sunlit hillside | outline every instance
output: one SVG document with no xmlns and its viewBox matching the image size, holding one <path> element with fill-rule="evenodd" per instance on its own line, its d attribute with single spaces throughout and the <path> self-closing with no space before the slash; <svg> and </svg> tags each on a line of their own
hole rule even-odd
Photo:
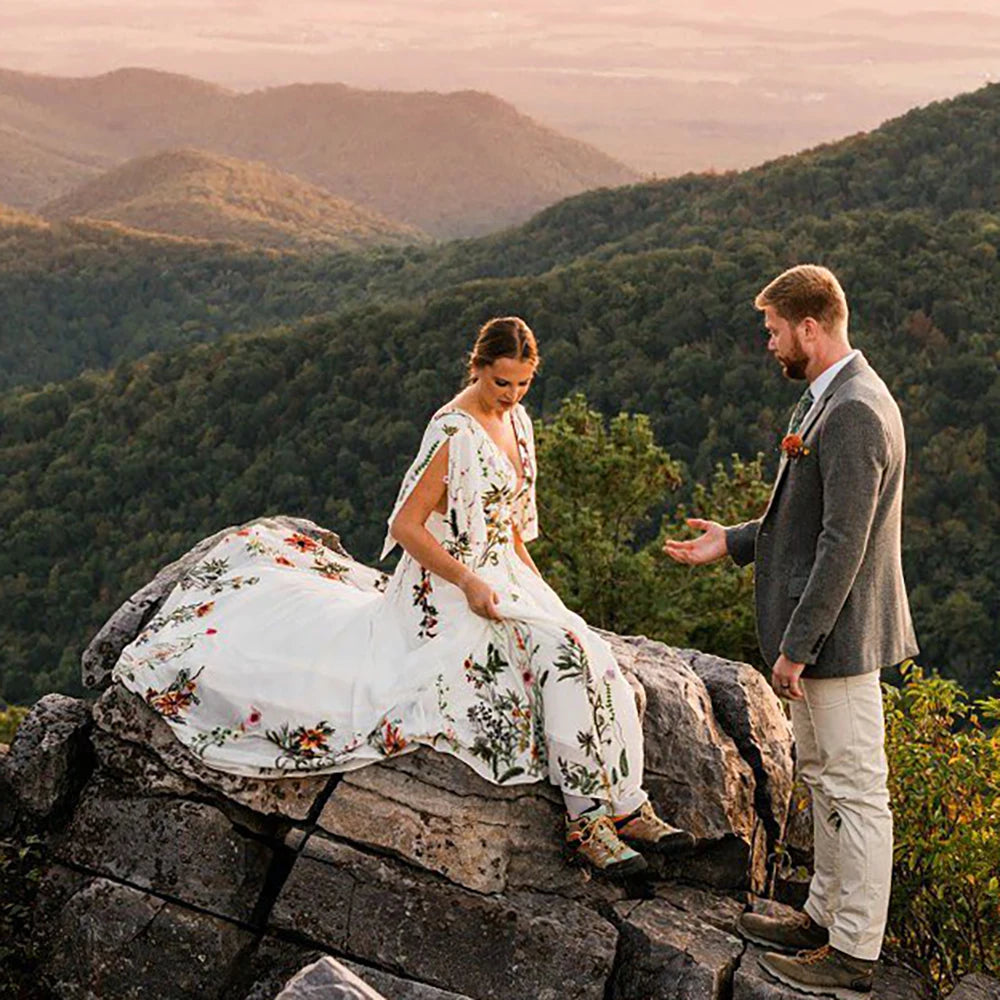
<svg viewBox="0 0 1000 1000">
<path fill-rule="evenodd" d="M 42 216 L 54 220 L 82 217 L 118 222 L 135 229 L 210 240 L 235 241 L 255 248 L 357 250 L 368 246 L 417 243 L 426 238 L 414 227 L 395 222 L 263 164 L 251 163 L 194 150 L 179 150 L 131 160 L 39 209 Z"/>
</svg>

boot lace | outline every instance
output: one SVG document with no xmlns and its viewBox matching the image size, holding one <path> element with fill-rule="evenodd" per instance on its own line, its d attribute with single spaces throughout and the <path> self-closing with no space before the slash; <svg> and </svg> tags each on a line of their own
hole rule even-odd
<svg viewBox="0 0 1000 1000">
<path fill-rule="evenodd" d="M 799 951 L 796 957 L 803 965 L 814 965 L 827 959 L 833 951 L 829 945 L 824 945 L 813 950 Z"/>
<path fill-rule="evenodd" d="M 622 846 L 611 818 L 603 814 L 586 825 L 581 833 L 579 841 L 580 846 L 586 846 L 593 841 L 612 853 L 617 852 Z"/>
</svg>

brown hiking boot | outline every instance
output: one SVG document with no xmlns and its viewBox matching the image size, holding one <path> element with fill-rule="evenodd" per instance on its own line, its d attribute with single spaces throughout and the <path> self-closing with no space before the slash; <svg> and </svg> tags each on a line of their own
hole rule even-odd
<svg viewBox="0 0 1000 1000">
<path fill-rule="evenodd" d="M 760 965 L 772 976 L 784 984 L 803 992 L 837 997 L 841 1000 L 858 1000 L 871 994 L 875 962 L 858 959 L 827 945 L 811 951 L 804 951 L 794 957 L 773 953 L 767 953 L 759 959 Z"/>
<path fill-rule="evenodd" d="M 748 911 L 740 915 L 737 921 L 737 931 L 746 939 L 768 947 L 775 947 L 792 952 L 818 948 L 829 943 L 829 930 L 814 921 L 809 914 L 797 911 L 790 915 L 774 916 Z"/>
<path fill-rule="evenodd" d="M 614 825 L 620 838 L 633 846 L 650 849 L 664 854 L 673 853 L 695 845 L 695 837 L 687 831 L 673 827 L 658 817 L 648 799 L 640 808 L 631 813 L 613 817 Z"/>
<path fill-rule="evenodd" d="M 588 863 L 593 869 L 607 876 L 622 877 L 639 873 L 647 869 L 646 859 L 620 840 L 610 816 L 605 813 L 591 818 L 585 814 L 576 820 L 566 819 L 566 842 L 574 861 Z"/>
</svg>

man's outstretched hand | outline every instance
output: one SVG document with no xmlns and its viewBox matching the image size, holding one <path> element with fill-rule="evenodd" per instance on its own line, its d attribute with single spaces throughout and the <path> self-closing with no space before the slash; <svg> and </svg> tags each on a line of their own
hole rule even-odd
<svg viewBox="0 0 1000 1000">
<path fill-rule="evenodd" d="M 704 533 L 693 540 L 681 541 L 668 539 L 664 545 L 663 551 L 677 562 L 693 565 L 714 562 L 727 554 L 725 529 L 720 523 L 689 517 L 685 522 L 691 527 Z"/>
</svg>

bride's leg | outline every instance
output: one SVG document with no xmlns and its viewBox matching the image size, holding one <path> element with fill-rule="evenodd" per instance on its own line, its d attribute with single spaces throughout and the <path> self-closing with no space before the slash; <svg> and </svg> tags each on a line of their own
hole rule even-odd
<svg viewBox="0 0 1000 1000">
<path fill-rule="evenodd" d="M 642 735 L 632 690 L 607 647 L 554 623 L 532 623 L 524 646 L 531 651 L 537 712 L 544 734 L 550 779 L 566 795 L 603 802 L 610 812 L 619 801 L 633 806 L 646 799 L 641 790 L 643 763 Z"/>
<path fill-rule="evenodd" d="M 640 787 L 625 793 L 620 797 L 616 797 L 611 804 L 611 811 L 615 817 L 626 816 L 640 809 L 648 800 L 648 794 Z"/>
<path fill-rule="evenodd" d="M 607 814 L 611 811 L 606 804 L 597 799 L 577 795 L 564 791 L 562 793 L 567 815 L 572 820 L 580 819 L 585 813 L 592 817 L 602 814 Z"/>
</svg>

